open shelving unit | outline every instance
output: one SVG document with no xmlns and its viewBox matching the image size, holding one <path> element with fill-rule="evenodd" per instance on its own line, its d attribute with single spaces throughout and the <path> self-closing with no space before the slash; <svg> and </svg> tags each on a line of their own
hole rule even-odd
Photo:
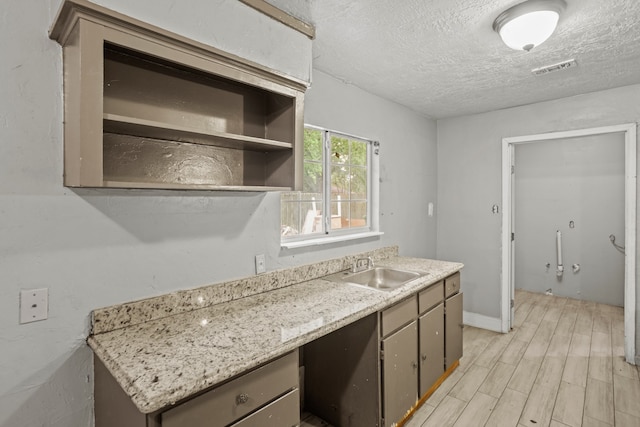
<svg viewBox="0 0 640 427">
<path fill-rule="evenodd" d="M 72 187 L 100 187 L 256 191 L 297 189 L 301 186 L 303 114 L 305 83 L 208 46 L 125 16 L 83 0 L 66 0 L 49 34 L 63 46 L 65 75 L 65 168 L 64 185 Z"/>
</svg>

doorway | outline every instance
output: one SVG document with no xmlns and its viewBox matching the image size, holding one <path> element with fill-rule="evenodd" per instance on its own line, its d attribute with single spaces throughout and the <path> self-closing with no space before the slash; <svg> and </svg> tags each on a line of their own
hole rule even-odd
<svg viewBox="0 0 640 427">
<path fill-rule="evenodd" d="M 514 313 L 512 302 L 515 288 L 515 247 L 517 240 L 515 226 L 515 197 L 514 170 L 516 146 L 538 142 L 558 142 L 569 139 L 584 138 L 597 135 L 620 134 L 624 135 L 624 240 L 626 247 L 626 254 L 624 258 L 624 300 L 625 322 L 625 357 L 628 362 L 635 364 L 636 289 L 636 184 L 636 124 L 631 124 L 570 131 L 504 138 L 502 150 L 502 199 L 503 203 L 502 228 L 502 243 L 501 324 L 502 332 L 508 332 L 512 325 Z M 555 255 L 550 267 L 557 268 Z M 573 274 L 569 264 L 569 271 L 563 274 Z M 567 225 L 573 220 L 567 219 Z M 617 236 L 620 242 L 622 236 Z"/>
<path fill-rule="evenodd" d="M 621 132 L 515 145 L 514 197 L 512 203 L 514 221 L 512 225 L 516 236 L 514 257 L 515 287 L 537 293 L 542 293 L 624 307 L 624 254 L 611 244 L 611 235 L 618 244 L 624 245 L 624 136 Z"/>
</svg>

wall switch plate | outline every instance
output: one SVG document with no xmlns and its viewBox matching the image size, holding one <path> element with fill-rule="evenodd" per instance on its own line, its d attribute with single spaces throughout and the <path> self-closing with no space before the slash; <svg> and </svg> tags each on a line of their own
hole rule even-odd
<svg viewBox="0 0 640 427">
<path fill-rule="evenodd" d="M 266 273 L 266 265 L 265 256 L 264 254 L 260 254 L 255 256 L 255 264 L 256 274 Z"/>
<path fill-rule="evenodd" d="M 20 290 L 20 324 L 28 323 L 48 319 L 48 288 L 43 288 L 41 289 L 36 289 Z"/>
</svg>

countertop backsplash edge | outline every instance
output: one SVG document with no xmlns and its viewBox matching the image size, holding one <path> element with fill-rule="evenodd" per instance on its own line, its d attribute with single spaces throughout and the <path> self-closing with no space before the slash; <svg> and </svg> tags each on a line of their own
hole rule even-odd
<svg viewBox="0 0 640 427">
<path fill-rule="evenodd" d="M 370 257 L 377 261 L 398 256 L 399 248 L 395 245 L 360 253 L 272 271 L 239 279 L 215 283 L 196 288 L 188 289 L 125 303 L 94 309 L 91 314 L 91 336 L 112 331 L 118 329 L 191 311 L 282 288 L 331 274 L 348 269 L 356 259 Z"/>
</svg>

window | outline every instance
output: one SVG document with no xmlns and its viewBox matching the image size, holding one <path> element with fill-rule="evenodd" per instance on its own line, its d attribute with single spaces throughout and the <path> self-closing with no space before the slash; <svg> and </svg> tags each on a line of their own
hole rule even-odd
<svg viewBox="0 0 640 427">
<path fill-rule="evenodd" d="M 281 234 L 283 245 L 288 246 L 287 242 L 318 241 L 322 238 L 343 236 L 350 238 L 369 235 L 377 229 L 377 222 L 371 212 L 377 213 L 373 188 L 375 168 L 373 160 L 377 152 L 378 143 L 365 139 L 306 125 L 304 132 L 304 158 L 303 187 L 302 191 L 281 193 Z"/>
</svg>

